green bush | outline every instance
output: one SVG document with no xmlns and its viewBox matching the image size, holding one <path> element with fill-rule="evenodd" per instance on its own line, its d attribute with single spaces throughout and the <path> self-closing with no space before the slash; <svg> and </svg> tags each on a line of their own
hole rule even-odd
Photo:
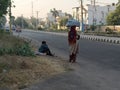
<svg viewBox="0 0 120 90">
<path fill-rule="evenodd" d="M 108 27 L 105 29 L 105 30 L 107 34 L 112 34 L 113 32 L 113 30 Z"/>
<path fill-rule="evenodd" d="M 0 55 L 9 54 L 10 55 L 14 55 L 27 56 L 34 56 L 34 52 L 32 51 L 30 45 L 29 47 L 29 43 L 23 43 L 25 44 L 21 45 L 18 44 L 12 48 L 3 48 L 5 47 L 1 48 L 0 49 Z"/>
<path fill-rule="evenodd" d="M 15 55 L 28 56 L 34 56 L 34 52 L 32 51 L 30 46 L 30 42 L 25 41 L 19 38 L 13 36 L 5 32 L 0 30 L 0 43 L 1 41 L 0 46 L 0 56 L 3 55 L 7 54 L 11 55 Z"/>
<path fill-rule="evenodd" d="M 38 30 L 42 30 L 44 29 L 40 26 L 39 25 Z"/>
<path fill-rule="evenodd" d="M 92 31 L 96 31 L 95 30 L 97 27 L 94 25 L 91 25 L 90 28 Z"/>
<path fill-rule="evenodd" d="M 18 44 L 19 45 L 16 45 L 15 49 L 14 47 L 15 53 L 16 55 L 29 56 L 34 56 L 34 54 L 29 45 L 29 43 L 25 42 L 22 46 Z"/>
<path fill-rule="evenodd" d="M 15 50 L 12 48 L 6 48 L 5 50 L 5 54 L 13 55 Z"/>
<path fill-rule="evenodd" d="M 0 55 L 4 55 L 5 53 L 5 48 L 0 48 Z"/>
<path fill-rule="evenodd" d="M 4 33 L 4 30 L 2 29 L 0 29 L 0 33 Z"/>
</svg>

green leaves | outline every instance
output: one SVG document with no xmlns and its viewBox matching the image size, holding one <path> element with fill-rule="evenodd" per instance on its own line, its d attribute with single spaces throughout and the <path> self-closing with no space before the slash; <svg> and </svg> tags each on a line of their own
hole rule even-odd
<svg viewBox="0 0 120 90">
<path fill-rule="evenodd" d="M 68 20 L 68 18 L 62 18 L 60 21 L 60 26 L 65 26 Z"/>
<path fill-rule="evenodd" d="M 9 0 L 0 0 L 0 17 L 7 13 L 7 8 L 9 5 Z"/>
<path fill-rule="evenodd" d="M 52 11 L 52 8 L 50 11 L 53 15 L 55 18 L 55 20 L 58 15 L 59 17 L 59 13 L 54 7 Z"/>
<path fill-rule="evenodd" d="M 21 20 L 23 20 L 24 26 L 26 29 L 28 27 L 28 23 L 26 18 L 21 17 L 17 17 L 15 21 L 15 24 L 21 27 L 22 27 Z"/>
<path fill-rule="evenodd" d="M 1 41 L 0 46 L 0 57 L 2 55 L 9 54 L 7 55 L 12 55 L 27 56 L 34 56 L 34 52 L 32 50 L 30 46 L 30 42 L 25 41 L 19 38 L 12 36 L 9 34 L 2 32 L 0 32 L 0 43 Z M 2 31 L 1 29 L 0 31 Z"/>
<path fill-rule="evenodd" d="M 110 25 L 120 25 L 120 6 L 119 4 L 116 8 L 116 10 L 110 13 L 109 14 L 107 17 L 107 24 Z"/>
<path fill-rule="evenodd" d="M 15 53 L 16 55 L 29 56 L 33 56 L 34 54 L 29 45 L 29 43 L 25 42 L 22 46 L 18 44 L 19 45 L 16 45 L 15 49 L 14 47 Z"/>
<path fill-rule="evenodd" d="M 17 45 L 12 48 L 3 48 L 5 47 L 1 48 L 0 49 L 0 55 L 9 54 L 10 55 L 14 55 L 27 56 L 34 56 L 34 54 L 30 47 L 28 43 L 24 43 L 22 46 L 18 44 L 19 45 Z"/>
<path fill-rule="evenodd" d="M 1 16 L 3 17 L 0 17 L 0 27 L 3 27 L 7 21 L 5 16 Z"/>
</svg>

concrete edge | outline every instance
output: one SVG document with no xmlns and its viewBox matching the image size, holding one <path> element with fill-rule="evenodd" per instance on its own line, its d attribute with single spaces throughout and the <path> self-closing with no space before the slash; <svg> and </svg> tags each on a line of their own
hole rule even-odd
<svg viewBox="0 0 120 90">
<path fill-rule="evenodd" d="M 99 36 L 85 35 L 80 35 L 80 38 L 83 39 L 92 40 L 96 41 L 105 42 L 117 44 L 120 44 L 120 38 L 114 37 L 109 37 Z"/>
</svg>

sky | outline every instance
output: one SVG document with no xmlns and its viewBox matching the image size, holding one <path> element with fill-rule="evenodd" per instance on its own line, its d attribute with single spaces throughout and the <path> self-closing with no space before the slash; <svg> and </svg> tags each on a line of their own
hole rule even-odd
<svg viewBox="0 0 120 90">
<path fill-rule="evenodd" d="M 32 1 L 33 3 L 33 16 L 36 17 L 37 17 L 37 12 L 36 14 L 37 10 L 39 12 L 38 14 L 39 18 L 45 18 L 50 11 L 50 9 L 56 8 L 56 10 L 62 10 L 62 12 L 66 12 L 72 14 L 72 9 L 73 7 L 77 7 L 80 6 L 80 2 L 79 1 L 81 0 L 12 0 L 14 1 L 13 5 L 17 6 L 14 8 L 12 8 L 12 15 L 16 17 L 23 15 L 25 17 L 30 18 L 32 15 Z M 119 1 L 117 0 L 96 0 L 96 2 L 100 2 L 109 4 L 113 3 L 117 3 Z M 83 4 L 86 5 L 86 4 L 90 4 L 90 0 L 83 0 Z M 102 3 L 101 5 L 103 5 Z"/>
</svg>

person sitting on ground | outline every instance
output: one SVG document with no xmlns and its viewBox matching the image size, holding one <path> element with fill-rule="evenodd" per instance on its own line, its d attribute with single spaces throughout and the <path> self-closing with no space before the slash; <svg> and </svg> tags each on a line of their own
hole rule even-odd
<svg viewBox="0 0 120 90">
<path fill-rule="evenodd" d="M 46 45 L 46 41 L 42 41 L 41 47 L 40 45 L 38 52 L 39 51 L 40 54 L 45 55 L 54 56 L 51 52 L 47 44 Z"/>
</svg>

